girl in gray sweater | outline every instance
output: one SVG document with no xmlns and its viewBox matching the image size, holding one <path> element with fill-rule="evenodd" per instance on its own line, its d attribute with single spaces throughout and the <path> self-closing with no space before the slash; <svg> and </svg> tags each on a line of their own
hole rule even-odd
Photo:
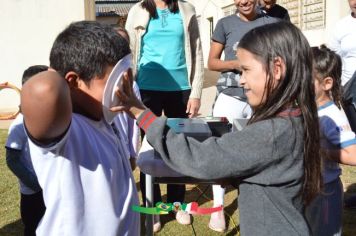
<svg viewBox="0 0 356 236">
<path fill-rule="evenodd" d="M 157 117 L 132 95 L 129 75 L 124 75 L 124 90 L 117 93 L 123 105 L 112 109 L 113 111 L 124 110 L 137 119 L 139 126 L 145 130 L 149 142 L 160 154 L 167 165 L 183 174 L 202 179 L 216 179 L 229 178 L 239 181 L 240 193 L 238 197 L 240 213 L 240 223 L 241 235 L 309 235 L 310 232 L 303 216 L 304 206 L 310 202 L 319 191 L 321 179 L 319 151 L 319 131 L 312 76 L 312 57 L 309 45 L 299 29 L 287 22 L 280 22 L 256 28 L 247 33 L 240 41 L 237 51 L 237 57 L 241 62 L 242 75 L 241 82 L 253 111 L 249 124 L 241 131 L 229 133 L 219 138 L 211 137 L 203 142 L 175 133 L 166 126 L 166 117 Z"/>
</svg>

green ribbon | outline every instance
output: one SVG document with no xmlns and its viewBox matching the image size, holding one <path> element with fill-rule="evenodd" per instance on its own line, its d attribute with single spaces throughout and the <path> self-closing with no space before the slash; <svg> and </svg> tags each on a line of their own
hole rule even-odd
<svg viewBox="0 0 356 236">
<path fill-rule="evenodd" d="M 188 204 L 185 203 L 181 204 L 180 202 L 168 203 L 158 202 L 155 207 L 147 208 L 134 205 L 133 204 L 132 209 L 133 211 L 142 213 L 147 214 L 152 214 L 156 215 L 167 214 L 171 211 L 175 211 L 176 212 L 180 210 L 181 210 L 185 211 L 188 205 Z M 192 214 L 210 214 L 214 212 L 220 211 L 222 210 L 222 206 L 213 208 L 199 208 L 198 204 L 197 202 L 194 202 L 190 203 L 191 208 L 189 213 Z"/>
</svg>

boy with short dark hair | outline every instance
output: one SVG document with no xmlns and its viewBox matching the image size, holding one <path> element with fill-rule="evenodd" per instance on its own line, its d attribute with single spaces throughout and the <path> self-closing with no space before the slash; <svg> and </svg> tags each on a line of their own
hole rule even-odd
<svg viewBox="0 0 356 236">
<path fill-rule="evenodd" d="M 104 114 L 103 99 L 106 85 L 115 64 L 131 52 L 126 40 L 117 34 L 112 27 L 97 22 L 84 21 L 73 23 L 57 36 L 50 54 L 50 66 L 54 71 L 43 72 L 35 76 L 23 86 L 21 101 L 25 125 L 29 138 L 29 144 L 34 167 L 40 184 L 42 188 L 47 209 L 45 215 L 36 231 L 37 235 L 138 235 L 140 231 L 139 215 L 131 210 L 131 205 L 139 205 L 137 193 L 128 158 L 119 147 L 119 141 Z M 35 158 L 37 153 L 41 153 L 40 158 Z"/>
<path fill-rule="evenodd" d="M 42 191 L 33 168 L 28 146 L 27 138 L 23 124 L 23 117 L 20 113 L 11 124 L 9 130 L 6 145 L 5 144 L 6 152 L 6 161 L 9 168 L 19 179 L 20 191 L 20 208 L 21 218 L 24 225 L 24 235 L 29 236 L 36 235 L 35 233 L 37 226 L 44 214 L 46 209 L 43 200 Z M 22 85 L 29 79 L 36 74 L 48 70 L 48 66 L 42 65 L 34 65 L 25 70 L 22 77 Z"/>
<path fill-rule="evenodd" d="M 265 14 L 269 16 L 281 19 L 290 22 L 290 17 L 287 9 L 286 9 L 278 4 L 276 4 L 276 0 L 259 0 L 259 6 L 261 11 Z"/>
</svg>

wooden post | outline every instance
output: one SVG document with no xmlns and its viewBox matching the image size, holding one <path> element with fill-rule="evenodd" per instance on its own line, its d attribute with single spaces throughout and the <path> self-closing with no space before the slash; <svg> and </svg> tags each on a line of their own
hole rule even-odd
<svg viewBox="0 0 356 236">
<path fill-rule="evenodd" d="M 85 20 L 96 20 L 95 4 L 95 0 L 84 0 Z"/>
</svg>

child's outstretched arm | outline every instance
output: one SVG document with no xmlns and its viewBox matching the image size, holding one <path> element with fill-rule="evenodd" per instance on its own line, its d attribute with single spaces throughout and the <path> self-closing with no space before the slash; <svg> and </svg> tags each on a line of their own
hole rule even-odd
<svg viewBox="0 0 356 236">
<path fill-rule="evenodd" d="M 329 158 L 333 160 L 342 164 L 354 166 L 356 166 L 356 144 L 354 144 L 338 150 L 327 150 L 327 154 Z"/>
<path fill-rule="evenodd" d="M 339 162 L 342 164 L 356 166 L 356 144 L 340 149 Z"/>
<path fill-rule="evenodd" d="M 342 164 L 349 165 L 356 165 L 356 137 L 354 132 L 352 131 L 348 121 L 344 112 L 340 110 L 334 111 L 335 115 L 339 116 L 338 122 L 336 124 L 336 119 L 331 118 L 327 115 L 319 117 L 320 127 L 321 132 L 326 139 L 332 146 L 327 145 L 324 149 L 325 153 L 325 157 L 331 160 Z"/>
<path fill-rule="evenodd" d="M 30 138 L 44 145 L 51 143 L 64 134 L 69 126 L 71 121 L 72 109 L 70 91 L 66 81 L 57 72 L 49 71 L 45 71 L 34 76 L 24 84 L 21 94 L 21 109 L 24 116 L 24 123 Z"/>
<path fill-rule="evenodd" d="M 281 119 L 277 122 L 268 120 L 247 126 L 243 132 L 235 132 L 226 134 L 220 138 L 210 138 L 202 142 L 186 137 L 182 134 L 177 134 L 168 128 L 165 117 L 158 118 L 137 99 L 133 94 L 130 82 L 129 77 L 125 74 L 123 86 L 117 93 L 122 104 L 120 106 L 112 108 L 113 111 L 126 111 L 131 117 L 135 117 L 140 127 L 146 131 L 147 139 L 150 144 L 159 152 L 162 158 L 169 167 L 185 175 L 201 179 L 219 179 L 233 177 L 252 176 L 266 169 L 274 169 L 278 177 L 272 181 L 268 171 L 253 178 L 254 183 L 269 184 L 279 184 L 290 180 L 290 175 L 284 170 L 293 166 L 298 169 L 301 169 L 302 161 L 296 162 L 294 158 L 290 158 L 291 152 L 302 153 L 301 131 L 296 132 L 292 128 L 290 120 L 286 119 Z M 279 165 L 282 159 L 288 160 L 284 166 L 276 169 L 274 165 Z"/>
</svg>

